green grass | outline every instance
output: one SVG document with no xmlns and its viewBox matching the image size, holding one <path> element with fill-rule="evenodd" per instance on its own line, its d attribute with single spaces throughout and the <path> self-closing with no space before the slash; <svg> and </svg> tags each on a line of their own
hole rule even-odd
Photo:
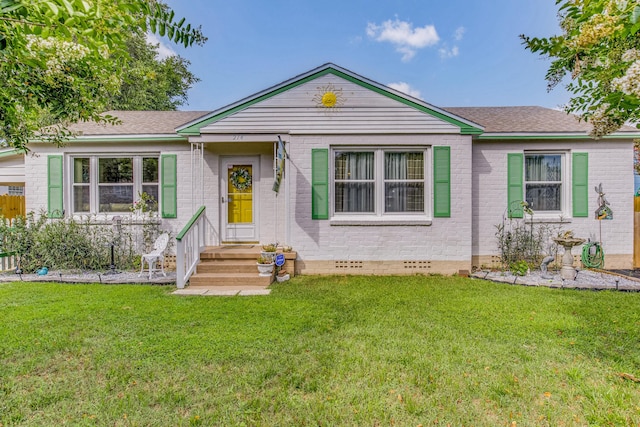
<svg viewBox="0 0 640 427">
<path fill-rule="evenodd" d="M 408 277 L 300 277 L 275 286 L 270 297 L 181 297 L 170 295 L 170 287 L 16 283 L 0 284 L 0 426 L 39 426 L 70 425 L 149 426 L 199 425 L 296 426 L 394 426 L 440 425 L 509 426 L 638 425 L 640 421 L 640 384 L 620 376 L 623 372 L 640 378 L 640 294 L 578 291 L 513 286 L 461 278 L 412 276 Z"/>
</svg>

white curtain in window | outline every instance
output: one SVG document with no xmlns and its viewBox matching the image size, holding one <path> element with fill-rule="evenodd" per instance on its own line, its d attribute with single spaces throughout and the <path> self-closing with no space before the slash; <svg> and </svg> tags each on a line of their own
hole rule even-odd
<svg viewBox="0 0 640 427">
<path fill-rule="evenodd" d="M 526 155 L 526 161 L 525 172 L 526 190 L 525 199 L 533 209 L 541 211 L 554 211 L 561 210 L 562 180 L 562 156 L 558 154 L 540 154 L 538 155 Z"/>
<path fill-rule="evenodd" d="M 526 155 L 526 166 L 525 177 L 526 181 L 561 181 L 561 155 Z"/>
<path fill-rule="evenodd" d="M 385 212 L 424 212 L 424 173 L 423 152 L 413 153 L 387 152 L 385 155 Z"/>
<path fill-rule="evenodd" d="M 335 211 L 340 213 L 355 212 L 374 212 L 374 194 L 375 190 L 374 181 L 374 152 L 336 152 L 335 159 Z"/>
</svg>

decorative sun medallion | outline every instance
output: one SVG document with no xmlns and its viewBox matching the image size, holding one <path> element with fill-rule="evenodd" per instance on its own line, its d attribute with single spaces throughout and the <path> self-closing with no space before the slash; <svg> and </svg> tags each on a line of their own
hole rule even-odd
<svg viewBox="0 0 640 427">
<path fill-rule="evenodd" d="M 326 109 L 324 111 L 331 112 L 336 111 L 342 106 L 343 106 L 346 100 L 342 93 L 342 89 L 335 88 L 333 84 L 329 83 L 328 85 L 322 86 L 317 88 L 317 92 L 314 96 L 313 100 L 318 108 Z"/>
</svg>

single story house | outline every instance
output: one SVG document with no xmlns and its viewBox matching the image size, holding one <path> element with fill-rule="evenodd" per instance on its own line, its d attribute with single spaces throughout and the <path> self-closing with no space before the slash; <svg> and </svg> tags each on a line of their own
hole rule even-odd
<svg viewBox="0 0 640 427">
<path fill-rule="evenodd" d="M 435 273 L 451 274 L 496 262 L 499 256 L 495 231 L 507 217 L 522 217 L 522 199 L 533 205 L 535 222 L 561 224 L 578 236 L 603 241 L 607 268 L 633 268 L 633 139 L 640 137 L 637 129 L 626 127 L 598 141 L 588 137 L 589 126 L 564 112 L 538 107 L 439 108 L 332 64 L 326 64 L 215 111 L 114 111 L 122 123 L 116 126 L 81 123 L 74 126 L 79 135 L 62 148 L 35 142 L 29 145 L 32 153 L 23 159 L 27 210 L 47 209 L 52 216 L 93 215 L 109 220 L 112 215 L 127 215 L 142 191 L 158 199 L 164 227 L 177 234 L 204 205 L 213 245 L 277 242 L 292 246 L 297 253 L 296 271 L 303 273 L 392 274 Z M 601 183 L 615 216 L 609 221 L 598 221 L 594 216 L 599 196 L 593 189 Z"/>
</svg>

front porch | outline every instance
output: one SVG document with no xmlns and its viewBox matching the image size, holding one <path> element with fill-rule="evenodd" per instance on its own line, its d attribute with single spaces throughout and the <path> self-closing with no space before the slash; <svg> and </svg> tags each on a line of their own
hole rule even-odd
<svg viewBox="0 0 640 427">
<path fill-rule="evenodd" d="M 199 290 L 214 289 L 218 291 L 247 291 L 265 289 L 275 280 L 275 272 L 270 276 L 258 276 L 256 261 L 261 252 L 261 245 L 255 245 L 234 245 L 208 246 L 200 254 L 200 260 L 196 267 L 195 272 L 189 279 L 189 289 L 193 291 Z M 291 277 L 295 274 L 295 259 L 297 255 L 294 251 L 285 254 L 285 263 L 282 267 Z"/>
</svg>

